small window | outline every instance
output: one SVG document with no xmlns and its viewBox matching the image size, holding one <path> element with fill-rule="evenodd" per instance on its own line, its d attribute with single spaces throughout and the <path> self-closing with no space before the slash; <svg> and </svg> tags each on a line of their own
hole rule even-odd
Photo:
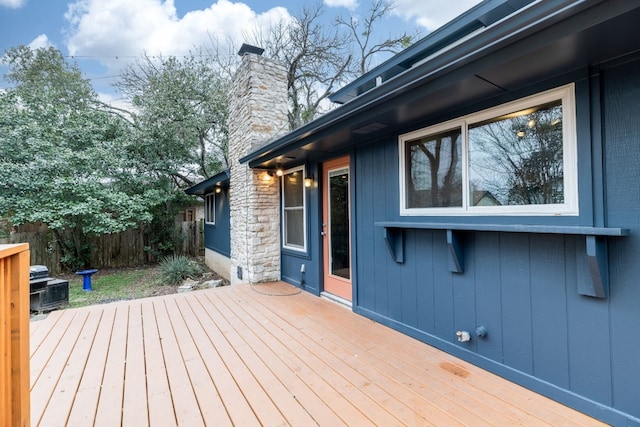
<svg viewBox="0 0 640 427">
<path fill-rule="evenodd" d="M 306 220 L 304 176 L 304 168 L 300 167 L 285 172 L 282 178 L 282 182 L 283 238 L 283 247 L 302 251 L 306 251 Z"/>
<path fill-rule="evenodd" d="M 442 124 L 400 136 L 401 174 L 401 215 L 577 215 L 577 174 L 574 95 L 573 84 Z"/>
<path fill-rule="evenodd" d="M 205 195 L 205 222 L 209 224 L 215 224 L 215 199 L 216 201 L 215 193 L 212 193 Z"/>
</svg>

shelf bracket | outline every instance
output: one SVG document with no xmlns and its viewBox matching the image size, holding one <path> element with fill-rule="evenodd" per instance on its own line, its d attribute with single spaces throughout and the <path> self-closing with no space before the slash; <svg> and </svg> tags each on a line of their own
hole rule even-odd
<svg viewBox="0 0 640 427">
<path fill-rule="evenodd" d="M 395 262 L 400 264 L 404 263 L 404 246 L 405 232 L 403 229 L 391 228 L 383 227 L 383 237 L 386 243 L 388 249 L 391 255 Z"/>
<path fill-rule="evenodd" d="M 607 298 L 609 291 L 608 259 L 607 241 L 605 236 L 586 235 L 586 253 L 587 261 L 592 280 L 591 283 L 580 282 L 578 285 L 578 294 L 604 299 Z"/>
<path fill-rule="evenodd" d="M 454 273 L 462 274 L 464 271 L 464 265 L 463 248 L 460 233 L 458 233 L 454 230 L 448 229 L 447 232 L 448 261 L 448 266 L 450 271 Z"/>
</svg>

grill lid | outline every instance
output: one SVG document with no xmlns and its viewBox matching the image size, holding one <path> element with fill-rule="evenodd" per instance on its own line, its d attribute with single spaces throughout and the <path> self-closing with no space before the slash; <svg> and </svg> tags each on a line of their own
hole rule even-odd
<svg viewBox="0 0 640 427">
<path fill-rule="evenodd" d="M 46 266 L 42 265 L 34 265 L 30 266 L 30 280 L 45 278 L 48 276 L 48 269 Z"/>
</svg>

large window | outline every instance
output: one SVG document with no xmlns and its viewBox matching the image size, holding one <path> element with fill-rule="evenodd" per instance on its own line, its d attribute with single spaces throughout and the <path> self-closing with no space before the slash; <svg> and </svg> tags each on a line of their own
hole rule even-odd
<svg viewBox="0 0 640 427">
<path fill-rule="evenodd" d="M 574 88 L 570 85 L 404 135 L 399 138 L 401 180 L 401 215 L 578 215 Z"/>
<path fill-rule="evenodd" d="M 215 193 L 210 193 L 205 195 L 205 222 L 211 224 L 215 224 Z"/>
<path fill-rule="evenodd" d="M 304 174 L 304 167 L 299 167 L 285 172 L 282 179 L 282 194 L 283 228 L 283 247 L 302 251 L 306 250 L 306 226 Z"/>
</svg>

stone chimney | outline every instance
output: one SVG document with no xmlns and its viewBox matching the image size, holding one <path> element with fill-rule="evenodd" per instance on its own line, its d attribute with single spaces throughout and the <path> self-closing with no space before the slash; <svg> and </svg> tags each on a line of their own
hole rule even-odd
<svg viewBox="0 0 640 427">
<path fill-rule="evenodd" d="M 253 170 L 246 164 L 240 164 L 238 160 L 288 130 L 288 106 L 286 68 L 260 55 L 263 50 L 249 46 L 250 50 L 244 53 L 241 64 L 236 72 L 230 89 L 229 114 L 230 203 L 231 225 L 231 284 L 264 282 L 280 280 L 280 221 L 279 178 L 268 174 L 265 170 Z"/>
</svg>

